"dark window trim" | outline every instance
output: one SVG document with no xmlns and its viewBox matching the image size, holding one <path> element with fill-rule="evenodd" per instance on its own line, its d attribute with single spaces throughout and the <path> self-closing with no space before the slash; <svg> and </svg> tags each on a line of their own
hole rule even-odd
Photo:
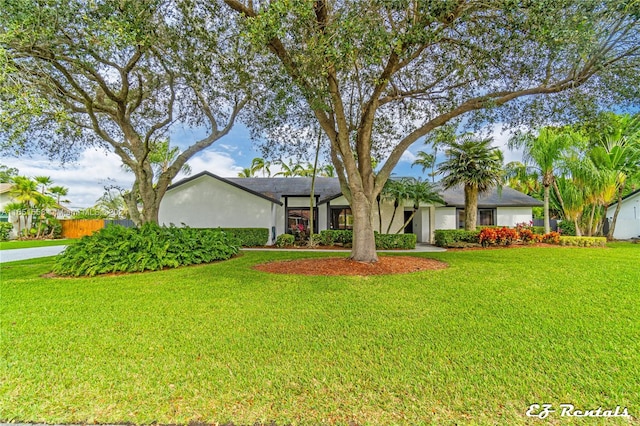
<svg viewBox="0 0 640 426">
<path fill-rule="evenodd" d="M 289 207 L 285 207 L 285 233 L 291 233 L 289 229 L 288 223 L 289 217 L 289 212 L 293 210 L 309 210 L 309 207 Z M 314 207 L 313 217 L 314 219 L 314 228 L 313 233 L 318 233 L 318 208 Z M 286 206 L 286 202 L 285 201 L 285 206 Z"/>
<path fill-rule="evenodd" d="M 497 222 L 497 208 L 477 208 L 477 213 L 476 222 L 477 226 L 496 226 Z M 492 215 L 492 225 L 480 225 L 480 211 L 491 211 Z M 457 229 L 464 229 L 464 221 L 459 219 L 461 212 L 464 212 L 465 208 L 456 208 L 456 223 Z"/>
<path fill-rule="evenodd" d="M 332 210 L 339 210 L 350 209 L 351 211 L 351 206 L 347 205 L 337 205 L 333 206 L 329 205 L 328 212 L 328 229 L 335 229 L 333 228 L 332 227 Z M 351 214 L 353 215 L 353 211 Z"/>
</svg>

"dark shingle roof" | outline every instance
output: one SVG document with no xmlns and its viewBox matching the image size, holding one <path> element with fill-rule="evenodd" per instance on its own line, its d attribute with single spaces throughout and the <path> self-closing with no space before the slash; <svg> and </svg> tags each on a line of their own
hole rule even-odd
<svg viewBox="0 0 640 426">
<path fill-rule="evenodd" d="M 284 178 L 280 177 L 270 178 L 223 178 L 205 171 L 178 182 L 168 188 L 172 189 L 204 175 L 214 178 L 281 205 L 280 196 L 310 196 L 311 178 L 307 177 L 296 177 Z M 541 201 L 508 187 L 503 187 L 501 193 L 495 188 L 486 193 L 479 195 L 478 208 L 491 208 L 499 206 L 512 207 L 535 207 L 544 205 Z M 314 191 L 321 204 L 341 195 L 340 185 L 337 178 L 317 177 Z M 447 206 L 464 207 L 464 192 L 462 187 L 439 191 Z"/>
<path fill-rule="evenodd" d="M 509 207 L 538 207 L 543 206 L 543 202 L 509 187 L 503 187 L 500 192 L 496 187 L 485 193 L 479 194 L 478 199 L 478 208 L 492 208 L 500 206 Z M 447 206 L 464 207 L 465 203 L 464 196 L 464 188 L 461 186 L 445 190 L 440 190 L 440 193 L 444 200 Z"/>
<path fill-rule="evenodd" d="M 309 196 L 311 191 L 311 177 L 291 177 L 287 178 L 277 177 L 273 178 L 225 178 L 229 181 L 262 194 L 271 194 L 270 196 L 278 199 L 282 196 Z M 337 178 L 316 177 L 314 193 L 321 200 L 341 193 L 339 182 Z"/>
</svg>

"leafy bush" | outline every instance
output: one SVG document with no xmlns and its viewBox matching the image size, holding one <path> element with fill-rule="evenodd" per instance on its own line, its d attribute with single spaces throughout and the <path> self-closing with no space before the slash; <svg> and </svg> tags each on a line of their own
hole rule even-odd
<svg viewBox="0 0 640 426">
<path fill-rule="evenodd" d="M 322 245 L 326 245 L 328 246 L 338 244 L 352 244 L 353 236 L 353 230 L 324 230 L 320 232 L 320 240 Z"/>
<path fill-rule="evenodd" d="M 459 243 L 468 243 L 475 244 L 479 243 L 479 237 L 480 231 L 452 230 L 436 230 L 434 233 L 435 245 L 442 247 L 449 247 L 454 244 Z"/>
<path fill-rule="evenodd" d="M 269 237 L 269 228 L 221 228 L 222 231 L 239 240 L 241 246 L 248 247 L 263 246 L 267 244 Z"/>
<path fill-rule="evenodd" d="M 588 237 L 566 236 L 560 236 L 559 240 L 559 244 L 563 246 L 593 247 L 606 247 L 606 237 Z"/>
<path fill-rule="evenodd" d="M 542 242 L 552 244 L 559 244 L 560 240 L 560 233 L 553 231 L 551 232 L 543 235 L 542 238 Z"/>
<path fill-rule="evenodd" d="M 534 226 L 533 225 L 532 230 L 534 234 L 542 235 L 545 233 L 544 226 Z"/>
<path fill-rule="evenodd" d="M 414 249 L 416 245 L 417 240 L 417 236 L 414 234 L 380 234 L 376 232 L 375 237 L 376 249 L 386 250 L 393 249 Z"/>
<path fill-rule="evenodd" d="M 8 241 L 10 232 L 11 231 L 13 227 L 12 223 L 6 222 L 0 222 L 0 241 Z"/>
<path fill-rule="evenodd" d="M 558 230 L 562 235 L 567 236 L 574 236 L 576 235 L 576 231 L 575 222 L 571 221 L 564 220 L 560 222 L 558 226 Z"/>
<path fill-rule="evenodd" d="M 282 234 L 278 236 L 277 236 L 275 244 L 277 247 L 281 248 L 293 245 L 295 241 L 295 237 L 293 235 L 289 234 Z"/>
<path fill-rule="evenodd" d="M 239 252 L 240 243 L 222 230 L 164 227 L 153 224 L 146 224 L 139 228 L 127 228 L 117 225 L 108 226 L 68 247 L 56 260 L 54 272 L 63 275 L 82 276 L 118 272 L 137 272 L 204 263 L 228 259 Z"/>
<path fill-rule="evenodd" d="M 480 243 L 484 247 L 485 247 L 491 244 L 505 245 L 509 245 L 514 241 L 518 240 L 519 236 L 518 232 L 514 229 L 503 227 L 498 229 L 492 228 L 485 228 L 481 230 L 478 238 Z"/>
</svg>

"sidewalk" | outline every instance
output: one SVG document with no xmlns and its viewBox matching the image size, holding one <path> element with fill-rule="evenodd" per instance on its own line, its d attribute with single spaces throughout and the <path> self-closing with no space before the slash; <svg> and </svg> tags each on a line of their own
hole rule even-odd
<svg viewBox="0 0 640 426">
<path fill-rule="evenodd" d="M 22 260 L 53 256 L 57 255 L 63 251 L 67 246 L 52 246 L 48 247 L 28 248 L 22 249 L 0 250 L 0 263 L 5 263 Z"/>
</svg>

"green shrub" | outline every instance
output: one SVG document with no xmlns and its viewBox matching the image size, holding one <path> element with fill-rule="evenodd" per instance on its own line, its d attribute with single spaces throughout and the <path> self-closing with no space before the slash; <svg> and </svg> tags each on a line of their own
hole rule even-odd
<svg viewBox="0 0 640 426">
<path fill-rule="evenodd" d="M 545 234 L 544 226 L 533 226 L 532 229 L 532 231 L 534 234 L 543 235 Z"/>
<path fill-rule="evenodd" d="M 240 243 L 222 230 L 164 227 L 153 224 L 146 224 L 139 228 L 127 228 L 117 225 L 110 225 L 66 248 L 64 252 L 57 257 L 54 269 L 57 274 L 78 276 L 120 272 L 137 272 L 204 263 L 228 259 L 239 252 Z"/>
<path fill-rule="evenodd" d="M 275 244 L 277 247 L 281 248 L 293 245 L 295 241 L 295 237 L 293 235 L 289 234 L 282 234 L 278 236 L 277 236 Z"/>
<path fill-rule="evenodd" d="M 475 244 L 479 243 L 479 237 L 480 231 L 473 231 L 459 230 L 436 230 L 434 233 L 435 245 L 442 247 L 448 247 L 456 243 L 468 243 Z"/>
<path fill-rule="evenodd" d="M 416 245 L 417 239 L 416 234 L 383 234 L 375 233 L 375 237 L 376 249 L 384 250 L 395 249 L 414 249 Z"/>
<path fill-rule="evenodd" d="M 8 241 L 10 232 L 11 231 L 13 227 L 12 223 L 6 222 L 0 222 L 0 241 Z"/>
<path fill-rule="evenodd" d="M 562 234 L 560 235 L 569 236 L 575 236 L 576 234 L 576 230 L 575 223 L 571 221 L 563 220 L 558 226 L 558 231 Z"/>
<path fill-rule="evenodd" d="M 267 244 L 269 237 L 269 229 L 265 228 L 221 228 L 222 231 L 239 240 L 241 246 L 248 247 L 263 246 Z"/>
<path fill-rule="evenodd" d="M 338 244 L 352 244 L 353 236 L 353 230 L 324 230 L 320 232 L 320 240 L 322 245 L 329 245 L 327 246 Z"/>
<path fill-rule="evenodd" d="M 566 236 L 560 236 L 559 241 L 560 246 L 567 246 L 590 247 L 606 247 L 606 237 L 588 237 Z"/>
</svg>

